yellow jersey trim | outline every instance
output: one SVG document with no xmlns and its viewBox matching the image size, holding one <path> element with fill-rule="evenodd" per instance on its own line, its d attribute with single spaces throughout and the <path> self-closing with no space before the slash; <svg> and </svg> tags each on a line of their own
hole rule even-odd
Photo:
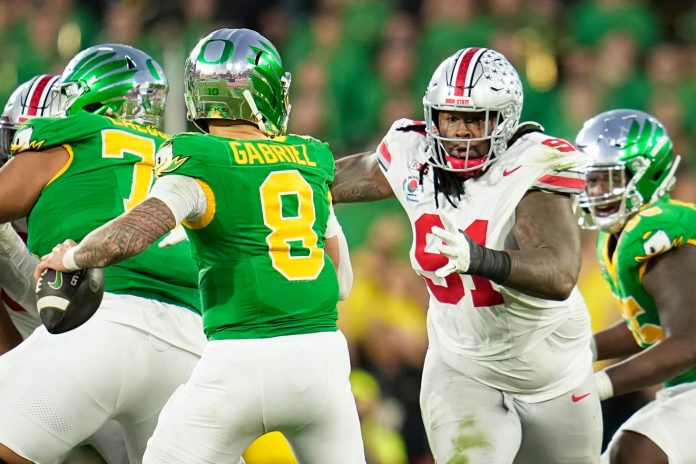
<svg viewBox="0 0 696 464">
<path fill-rule="evenodd" d="M 195 178 L 196 182 L 200 185 L 205 195 L 207 202 L 206 210 L 203 216 L 197 221 L 182 221 L 182 224 L 189 229 L 201 229 L 210 224 L 214 217 L 216 210 L 216 205 L 214 193 L 208 184 L 202 180 Z"/>
</svg>

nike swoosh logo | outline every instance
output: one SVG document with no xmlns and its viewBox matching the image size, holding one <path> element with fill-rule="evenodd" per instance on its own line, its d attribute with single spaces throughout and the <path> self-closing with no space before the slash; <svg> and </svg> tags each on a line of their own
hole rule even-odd
<svg viewBox="0 0 696 464">
<path fill-rule="evenodd" d="M 573 394 L 571 397 L 572 401 L 574 402 L 578 402 L 587 397 L 592 393 L 587 393 L 582 395 L 577 395 Z"/>
<path fill-rule="evenodd" d="M 503 172 L 503 176 L 507 176 L 513 173 L 518 170 L 522 166 L 518 166 L 510 170 L 505 169 Z"/>
<path fill-rule="evenodd" d="M 60 289 L 62 285 L 62 272 L 57 271 L 56 274 L 55 280 L 53 282 L 49 282 L 48 285 L 52 288 L 56 290 Z"/>
</svg>

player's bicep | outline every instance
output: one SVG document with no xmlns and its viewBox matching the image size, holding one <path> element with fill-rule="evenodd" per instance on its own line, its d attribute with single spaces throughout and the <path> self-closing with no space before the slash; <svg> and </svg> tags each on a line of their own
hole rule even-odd
<svg viewBox="0 0 696 464">
<path fill-rule="evenodd" d="M 27 216 L 35 204 L 46 185 L 64 169 L 71 159 L 68 153 L 63 147 L 57 147 L 41 152 L 29 151 L 16 155 L 0 168 L 0 222 L 6 222 Z"/>
<path fill-rule="evenodd" d="M 516 212 L 516 220 L 513 232 L 520 250 L 541 249 L 549 249 L 558 260 L 563 269 L 573 273 L 579 272 L 581 256 L 580 234 L 576 219 L 572 209 L 572 200 L 570 196 L 533 190 L 528 192 L 519 203 Z"/>
<path fill-rule="evenodd" d="M 335 178 L 331 188 L 334 203 L 366 201 L 376 200 L 394 197 L 394 194 L 386 177 L 379 166 L 376 152 L 365 152 L 358 154 L 347 156 L 336 161 Z"/>
<path fill-rule="evenodd" d="M 651 259 L 642 281 L 645 288 L 654 299 L 658 310 L 661 324 L 667 336 L 682 337 L 692 339 L 696 329 L 696 293 L 690 290 L 693 285 L 693 277 L 696 273 L 696 246 L 685 245 Z"/>
</svg>

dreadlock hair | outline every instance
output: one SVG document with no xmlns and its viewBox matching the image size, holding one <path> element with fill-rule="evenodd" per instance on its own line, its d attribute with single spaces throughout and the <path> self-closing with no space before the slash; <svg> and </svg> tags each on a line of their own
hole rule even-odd
<svg viewBox="0 0 696 464">
<path fill-rule="evenodd" d="M 447 201 L 454 207 L 458 207 L 451 198 L 456 196 L 456 200 L 459 201 L 465 192 L 464 186 L 460 178 L 455 173 L 432 166 L 433 170 L 434 192 L 436 208 L 439 208 L 439 194 L 442 193 Z M 419 183 L 422 187 L 424 177 L 431 166 L 431 158 L 419 168 Z"/>
</svg>

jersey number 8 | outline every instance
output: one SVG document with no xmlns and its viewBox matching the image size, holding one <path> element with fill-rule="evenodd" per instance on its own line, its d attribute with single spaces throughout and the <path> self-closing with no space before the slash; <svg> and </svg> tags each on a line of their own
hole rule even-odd
<svg viewBox="0 0 696 464">
<path fill-rule="evenodd" d="M 273 267 L 289 280 L 312 280 L 317 278 L 324 266 L 324 250 L 318 247 L 318 237 L 313 228 L 316 218 L 316 214 L 313 198 L 313 189 L 297 170 L 271 172 L 259 188 L 264 222 L 271 232 L 266 238 Z M 296 196 L 298 205 L 296 216 L 285 216 L 282 207 L 282 197 L 287 195 Z M 302 247 L 308 250 L 308 254 L 301 256 L 292 256 L 290 242 L 301 241 Z"/>
</svg>

